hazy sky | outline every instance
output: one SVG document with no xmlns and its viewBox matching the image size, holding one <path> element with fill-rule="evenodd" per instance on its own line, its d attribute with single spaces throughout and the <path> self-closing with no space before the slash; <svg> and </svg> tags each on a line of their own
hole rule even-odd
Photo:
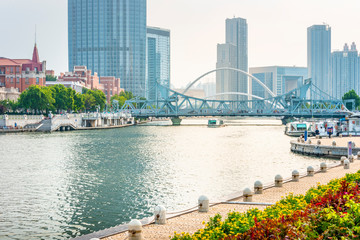
<svg viewBox="0 0 360 240">
<path fill-rule="evenodd" d="M 148 25 L 171 29 L 171 81 L 177 88 L 195 79 L 203 73 L 215 68 L 216 60 L 216 44 L 225 42 L 225 18 L 240 17 L 247 19 L 249 36 L 249 67 L 276 65 L 287 65 L 306 66 L 306 30 L 308 26 L 325 22 L 332 27 L 332 49 L 342 49 L 345 42 L 349 43 L 354 42 L 360 45 L 360 0 L 228 0 L 148 0 Z M 1 4 L 0 25 L 0 56 L 11 58 L 31 58 L 34 41 L 34 29 L 37 24 L 37 41 L 41 60 L 47 60 L 47 69 L 54 69 L 57 73 L 67 71 L 68 66 L 67 43 L 67 0 L 0 0 Z"/>
</svg>

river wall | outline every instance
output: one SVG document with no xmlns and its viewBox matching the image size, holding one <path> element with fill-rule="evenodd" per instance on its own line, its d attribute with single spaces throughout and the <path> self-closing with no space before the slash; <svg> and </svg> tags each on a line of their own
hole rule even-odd
<svg viewBox="0 0 360 240">
<path fill-rule="evenodd" d="M 295 140 L 290 142 L 291 146 L 291 151 L 297 153 L 306 155 L 317 156 L 322 156 L 334 158 L 339 159 L 343 156 L 348 156 L 348 148 L 346 147 L 330 146 L 325 145 L 321 145 L 321 139 L 311 139 L 310 142 L 301 142 L 295 141 Z M 352 150 L 353 154 L 358 154 L 356 153 L 360 151 L 360 148 L 356 147 L 355 146 Z"/>
</svg>

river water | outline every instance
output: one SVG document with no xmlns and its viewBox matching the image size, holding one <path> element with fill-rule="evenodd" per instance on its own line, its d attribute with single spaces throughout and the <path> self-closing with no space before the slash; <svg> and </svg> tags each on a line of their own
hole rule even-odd
<svg viewBox="0 0 360 240">
<path fill-rule="evenodd" d="M 0 135 L 0 239 L 66 239 L 121 224 L 135 218 L 139 219 L 150 216 L 155 206 L 161 204 L 169 210 L 177 210 L 195 206 L 200 195 L 207 195 L 212 202 L 252 186 L 254 181 L 259 180 L 265 183 L 272 182 L 275 175 L 279 174 L 289 178 L 293 169 L 305 172 L 308 165 L 318 166 L 324 160 L 294 154 L 290 152 L 289 137 L 283 134 L 284 126 L 265 126 L 269 124 L 280 124 L 280 121 L 272 119 L 245 119 L 224 121 L 230 125 L 222 128 L 206 128 L 206 120 L 183 120 L 184 126 L 168 126 L 170 122 L 154 122 L 139 126 L 107 130 L 62 132 L 47 134 L 12 134 Z M 242 126 L 246 124 L 261 124 L 252 126 Z"/>
</svg>

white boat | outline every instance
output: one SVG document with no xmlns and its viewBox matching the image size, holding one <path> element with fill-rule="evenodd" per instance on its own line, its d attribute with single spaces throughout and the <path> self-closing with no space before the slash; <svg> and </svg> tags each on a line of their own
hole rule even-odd
<svg viewBox="0 0 360 240">
<path fill-rule="evenodd" d="M 337 120 L 324 120 L 326 121 L 321 121 L 315 122 L 313 127 L 313 131 L 315 134 L 320 136 L 323 137 L 329 136 L 329 134 L 330 132 L 332 136 L 337 136 L 339 133 L 339 121 Z"/>
<path fill-rule="evenodd" d="M 296 122 L 291 122 L 286 124 L 285 130 L 285 134 L 289 136 L 299 137 L 305 133 L 305 131 L 308 131 L 308 136 L 310 136 L 314 134 L 312 128 L 312 126 L 310 122 L 300 121 L 294 121 Z"/>
<path fill-rule="evenodd" d="M 223 120 L 215 119 L 209 119 L 208 122 L 208 127 L 223 127 L 225 126 Z"/>
<path fill-rule="evenodd" d="M 348 135 L 360 135 L 360 115 L 358 114 L 353 114 L 352 116 L 348 117 L 345 119 L 341 119 L 340 122 L 339 132 L 343 135 L 345 136 Z"/>
</svg>

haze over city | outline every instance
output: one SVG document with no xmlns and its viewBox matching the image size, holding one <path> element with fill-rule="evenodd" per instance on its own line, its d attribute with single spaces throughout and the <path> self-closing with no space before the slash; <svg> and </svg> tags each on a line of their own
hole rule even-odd
<svg viewBox="0 0 360 240">
<path fill-rule="evenodd" d="M 216 60 L 216 45 L 225 41 L 225 18 L 239 17 L 247 19 L 249 36 L 248 44 L 249 48 L 249 67 L 266 66 L 272 65 L 301 66 L 307 67 L 306 55 L 306 28 L 312 25 L 326 23 L 332 27 L 332 49 L 342 49 L 344 44 L 354 42 L 360 44 L 360 31 L 357 31 L 357 24 L 360 20 L 358 13 L 360 2 L 356 0 L 347 0 L 343 1 L 327 0 L 312 1 L 274 0 L 199 0 L 193 1 L 185 0 L 150 0 L 147 4 L 147 25 L 171 29 L 171 84 L 177 87 L 182 87 L 205 72 L 215 68 Z M 37 40 L 40 58 L 47 61 L 48 69 L 54 69 L 57 74 L 68 70 L 68 59 L 67 0 L 13 0 L 2 2 L 2 8 L 7 10 L 0 15 L 2 34 L 5 38 L 0 38 L 1 49 L 0 56 L 12 58 L 22 58 L 31 55 L 34 42 L 35 24 L 37 28 Z"/>
</svg>

